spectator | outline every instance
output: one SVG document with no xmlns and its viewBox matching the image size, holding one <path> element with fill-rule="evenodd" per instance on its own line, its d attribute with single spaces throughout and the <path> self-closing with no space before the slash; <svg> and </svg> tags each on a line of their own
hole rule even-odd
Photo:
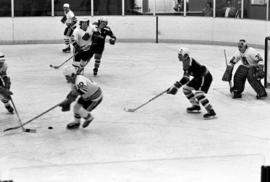
<svg viewBox="0 0 270 182">
<path fill-rule="evenodd" d="M 231 0 L 227 0 L 227 4 L 226 7 L 223 8 L 224 13 L 224 17 L 228 18 L 229 17 L 235 17 L 236 13 L 236 8 L 232 6 L 232 1 Z"/>
<path fill-rule="evenodd" d="M 177 12 L 181 12 L 182 11 L 183 13 L 184 9 L 184 0 L 175 0 L 175 5 L 173 9 Z M 186 11 L 189 11 L 189 1 L 187 0 L 186 3 Z"/>
<path fill-rule="evenodd" d="M 207 16 L 212 17 L 213 15 L 212 3 L 208 1 L 209 2 L 206 2 L 205 6 L 202 11 L 203 16 Z"/>
</svg>

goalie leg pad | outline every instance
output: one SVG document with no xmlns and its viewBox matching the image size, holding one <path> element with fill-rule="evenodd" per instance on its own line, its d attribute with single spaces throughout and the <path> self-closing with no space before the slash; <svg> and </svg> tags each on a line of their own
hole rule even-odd
<svg viewBox="0 0 270 182">
<path fill-rule="evenodd" d="M 237 69 L 234 76 L 234 85 L 232 90 L 235 92 L 236 92 L 240 94 L 242 93 L 244 89 L 247 76 L 248 71 L 248 67 L 241 65 L 237 68 Z"/>
<path fill-rule="evenodd" d="M 252 67 L 250 68 L 249 68 L 247 76 L 248 81 L 252 87 L 258 95 L 258 96 L 262 96 L 266 95 L 266 91 L 260 80 L 257 79 L 255 74 L 256 72 L 256 67 Z"/>
</svg>

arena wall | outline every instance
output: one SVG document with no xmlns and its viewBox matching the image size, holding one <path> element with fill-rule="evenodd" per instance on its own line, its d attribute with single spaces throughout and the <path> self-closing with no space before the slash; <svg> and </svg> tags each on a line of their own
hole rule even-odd
<svg viewBox="0 0 270 182">
<path fill-rule="evenodd" d="M 199 17 L 167 16 L 159 16 L 158 19 L 154 16 L 109 16 L 109 25 L 118 38 L 118 41 L 139 42 L 174 42 L 207 44 L 228 45 L 234 45 L 241 38 L 246 39 L 250 44 L 263 47 L 264 43 L 264 37 L 269 36 L 270 28 L 270 23 L 267 21 L 259 20 L 219 18 Z M 62 43 L 64 26 L 60 21 L 61 17 L 18 17 L 14 18 L 0 18 L 0 44 L 40 43 Z M 90 21 L 96 21 L 99 17 L 93 17 L 89 16 Z"/>
</svg>

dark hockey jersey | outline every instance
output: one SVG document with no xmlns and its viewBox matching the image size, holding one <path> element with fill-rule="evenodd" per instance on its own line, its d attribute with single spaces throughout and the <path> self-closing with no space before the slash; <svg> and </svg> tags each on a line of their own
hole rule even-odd
<svg viewBox="0 0 270 182">
<path fill-rule="evenodd" d="M 115 38 L 116 40 L 116 38 L 110 28 L 110 27 L 107 26 L 103 28 L 99 31 L 95 32 L 94 33 L 92 37 L 92 41 L 94 45 L 99 45 L 104 46 L 106 38 L 106 36 L 110 36 L 111 38 Z M 98 22 L 96 22 L 92 24 L 95 26 L 98 27 Z"/>
<path fill-rule="evenodd" d="M 207 68 L 203 65 L 202 65 L 195 60 L 196 59 L 190 58 L 190 61 L 188 65 L 183 65 L 184 75 L 196 77 L 201 77 L 208 73 L 208 72 Z"/>
</svg>

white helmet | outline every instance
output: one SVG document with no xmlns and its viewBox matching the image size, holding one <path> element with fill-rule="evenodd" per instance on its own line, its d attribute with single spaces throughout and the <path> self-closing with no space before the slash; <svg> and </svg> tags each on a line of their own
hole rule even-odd
<svg viewBox="0 0 270 182">
<path fill-rule="evenodd" d="M 0 53 L 0 63 L 6 62 L 5 61 L 5 56 L 1 51 Z"/>
<path fill-rule="evenodd" d="M 106 22 L 108 25 L 108 21 L 107 17 L 103 17 L 105 16 L 102 17 L 97 21 L 102 22 Z"/>
<path fill-rule="evenodd" d="M 181 47 L 178 52 L 178 54 L 183 56 L 186 55 L 190 56 L 190 52 L 188 48 L 182 47 Z"/>
<path fill-rule="evenodd" d="M 88 26 L 90 22 L 91 21 L 87 18 L 85 17 L 79 20 L 79 25 L 82 25 L 83 22 L 87 22 Z"/>
<path fill-rule="evenodd" d="M 64 67 L 63 71 L 63 75 L 66 76 L 72 76 L 76 74 L 76 71 L 74 67 L 72 66 L 68 66 Z"/>
<path fill-rule="evenodd" d="M 66 3 L 62 6 L 65 8 L 70 8 L 70 5 L 67 3 Z"/>
</svg>

